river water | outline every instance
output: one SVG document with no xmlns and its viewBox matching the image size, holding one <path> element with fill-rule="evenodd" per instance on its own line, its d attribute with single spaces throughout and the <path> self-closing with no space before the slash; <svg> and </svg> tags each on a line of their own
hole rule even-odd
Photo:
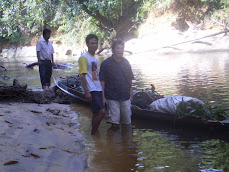
<svg viewBox="0 0 229 172">
<path fill-rule="evenodd" d="M 89 165 L 86 171 L 93 172 L 100 171 L 113 172 L 141 171 L 152 172 L 190 172 L 201 171 L 205 172 L 220 171 L 229 171 L 229 132 L 223 132 L 217 133 L 210 130 L 195 129 L 184 126 L 175 126 L 171 124 L 163 124 L 152 121 L 134 120 L 131 127 L 121 127 L 118 131 L 109 130 L 110 125 L 103 121 L 100 126 L 99 131 L 94 137 L 90 135 L 91 112 L 88 106 L 77 104 L 72 104 L 72 110 L 78 113 L 81 131 L 86 138 L 85 142 Z M 195 97 L 207 101 L 220 103 L 227 108 L 229 107 L 229 52 L 210 52 L 208 53 L 178 53 L 163 55 L 149 54 L 151 53 L 126 56 L 131 64 L 135 77 L 133 83 L 134 90 L 138 90 L 150 88 L 150 84 L 154 84 L 158 93 L 165 95 L 181 95 Z M 0 82 L 11 83 L 13 78 L 17 78 L 21 84 L 27 84 L 30 89 L 40 89 L 40 84 L 37 66 L 33 70 L 22 68 L 23 64 L 32 62 L 27 58 L 21 58 L 16 60 L 11 60 L 7 62 L 0 62 L 0 65 L 5 66 L 8 70 L 7 72 L 3 71 L 0 72 L 1 77 Z M 78 70 L 78 66 L 75 57 L 68 57 L 59 61 L 71 63 L 74 67 L 69 70 L 54 70 L 53 76 L 61 74 L 68 75 L 75 74 Z M 99 57 L 100 64 L 105 57 Z M 11 79 L 7 79 L 4 75 L 8 76 Z"/>
</svg>

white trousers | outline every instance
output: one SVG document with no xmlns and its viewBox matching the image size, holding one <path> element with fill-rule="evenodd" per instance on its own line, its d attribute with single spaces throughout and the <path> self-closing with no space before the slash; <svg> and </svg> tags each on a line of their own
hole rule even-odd
<svg viewBox="0 0 229 172">
<path fill-rule="evenodd" d="M 125 124 L 131 124 L 131 104 L 130 100 L 121 101 L 111 100 L 107 100 L 108 104 L 108 110 L 109 114 L 107 116 L 107 122 L 115 124 L 120 124 L 118 123 Z"/>
</svg>

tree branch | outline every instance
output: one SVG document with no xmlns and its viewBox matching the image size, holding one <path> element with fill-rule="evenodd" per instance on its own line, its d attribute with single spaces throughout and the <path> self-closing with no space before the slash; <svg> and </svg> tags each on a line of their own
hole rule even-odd
<svg viewBox="0 0 229 172">
<path fill-rule="evenodd" d="M 96 15 L 95 13 L 94 15 L 92 11 L 88 10 L 87 6 L 85 4 L 81 3 L 82 7 L 85 12 L 99 21 L 104 25 L 109 28 L 113 28 L 113 26 L 111 22 L 105 17 L 101 15 L 98 11 L 96 11 Z"/>
</svg>

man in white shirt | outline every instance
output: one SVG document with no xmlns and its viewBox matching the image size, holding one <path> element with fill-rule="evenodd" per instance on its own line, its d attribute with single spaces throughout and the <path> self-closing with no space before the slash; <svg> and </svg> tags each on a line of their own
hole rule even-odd
<svg viewBox="0 0 229 172">
<path fill-rule="evenodd" d="M 98 129 L 99 126 L 105 114 L 105 110 L 104 106 L 102 102 L 102 89 L 98 74 L 97 67 L 98 69 L 98 61 L 95 55 L 95 53 L 98 48 L 98 38 L 97 36 L 93 34 L 89 34 L 86 38 L 86 42 L 88 49 L 89 50 L 82 54 L 78 61 L 79 65 L 79 69 L 81 77 L 81 83 L 84 91 L 85 97 L 85 99 L 89 102 L 90 102 L 93 113 L 92 120 L 92 127 L 91 134 L 94 135 Z"/>
<path fill-rule="evenodd" d="M 46 90 L 44 91 L 52 90 L 49 88 L 50 86 L 51 81 L 50 81 L 52 73 L 52 65 L 54 65 L 54 61 L 53 56 L 54 50 L 52 44 L 49 40 L 51 34 L 51 30 L 47 29 L 44 29 L 43 32 L 43 38 L 38 41 L 36 45 L 37 57 L 38 61 L 40 78 L 42 86 L 42 89 Z"/>
</svg>

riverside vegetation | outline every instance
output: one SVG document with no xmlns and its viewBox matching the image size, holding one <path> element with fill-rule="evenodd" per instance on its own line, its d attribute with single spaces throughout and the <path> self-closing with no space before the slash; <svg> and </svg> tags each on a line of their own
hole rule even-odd
<svg viewBox="0 0 229 172">
<path fill-rule="evenodd" d="M 175 17 L 175 21 L 171 25 L 180 31 L 184 31 L 191 27 L 198 29 L 204 29 L 204 25 L 207 20 L 211 19 L 226 28 L 228 25 L 229 15 L 229 2 L 226 0 L 170 0 L 161 0 L 157 1 L 153 0 L 128 0 L 124 1 L 116 0 L 112 1 L 108 0 L 95 1 L 91 0 L 72 0 L 60 1 L 36 0 L 32 1 L 26 0 L 22 1 L 16 0 L 0 0 L 0 51 L 4 45 L 4 47 L 13 44 L 19 46 L 29 45 L 34 44 L 40 35 L 42 30 L 47 27 L 52 29 L 55 41 L 67 44 L 81 45 L 84 41 L 85 35 L 92 32 L 98 35 L 101 41 L 101 47 L 107 47 L 113 39 L 121 38 L 125 41 L 129 40 L 138 36 L 139 28 L 151 13 L 157 13 L 158 17 L 170 11 Z"/>
</svg>

